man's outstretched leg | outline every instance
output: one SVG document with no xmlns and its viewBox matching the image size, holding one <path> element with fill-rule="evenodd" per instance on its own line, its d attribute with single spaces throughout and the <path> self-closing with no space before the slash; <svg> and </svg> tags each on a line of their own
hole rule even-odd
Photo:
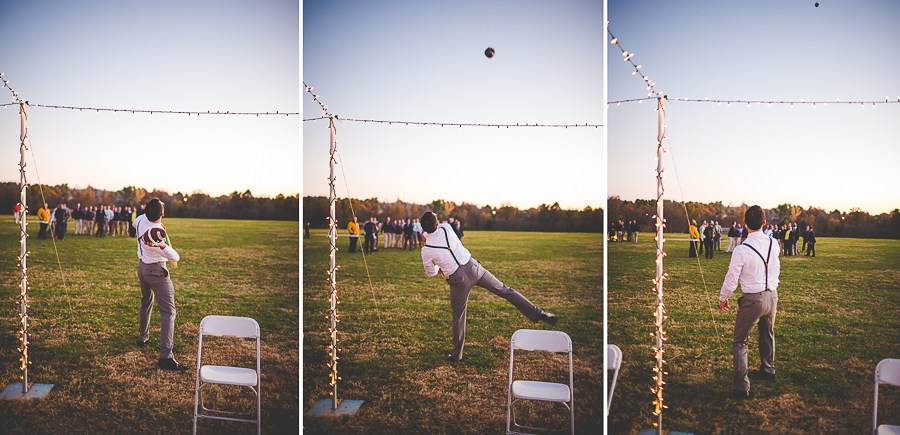
<svg viewBox="0 0 900 435">
<path fill-rule="evenodd" d="M 484 268 L 479 261 L 472 259 L 470 263 L 474 270 L 475 276 L 478 277 L 475 284 L 490 291 L 496 295 L 506 300 L 516 307 L 525 317 L 534 322 L 542 320 L 552 325 L 557 324 L 558 318 L 552 314 L 546 312 L 533 304 L 526 298 L 515 290 L 505 285 Z"/>
</svg>

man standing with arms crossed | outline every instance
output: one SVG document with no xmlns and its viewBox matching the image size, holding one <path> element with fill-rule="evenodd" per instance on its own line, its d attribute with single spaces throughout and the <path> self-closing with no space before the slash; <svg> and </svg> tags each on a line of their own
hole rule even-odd
<svg viewBox="0 0 900 435">
<path fill-rule="evenodd" d="M 158 367 L 161 369 L 181 372 L 187 370 L 187 367 L 175 361 L 173 352 L 174 322 L 176 315 L 174 300 L 174 288 L 166 265 L 167 261 L 177 262 L 180 258 L 179 254 L 165 243 L 166 232 L 160 220 L 164 215 L 164 204 L 157 198 L 153 198 L 146 206 L 145 213 L 133 222 L 136 233 L 139 260 L 137 270 L 141 291 L 141 302 L 139 320 L 139 332 L 138 345 L 143 348 L 149 339 L 149 326 L 154 298 L 161 314 L 160 349 Z"/>
<path fill-rule="evenodd" d="M 465 337 L 467 304 L 469 294 L 473 286 L 477 285 L 488 290 L 511 303 L 524 315 L 533 322 L 543 321 L 553 326 L 559 321 L 556 316 L 537 307 L 515 290 L 503 284 L 481 265 L 460 242 L 449 223 L 438 224 L 437 217 L 429 211 L 422 216 L 421 224 L 424 231 L 425 243 L 420 251 L 426 274 L 429 278 L 437 275 L 445 279 L 450 286 L 450 299 L 452 315 L 453 351 L 445 357 L 448 361 L 455 362 L 462 360 Z"/>
<path fill-rule="evenodd" d="M 749 232 L 747 239 L 739 246 L 734 249 L 729 268 L 720 292 L 720 311 L 729 312 L 728 299 L 740 283 L 743 296 L 739 298 L 734 330 L 734 338 L 732 343 L 734 396 L 739 399 L 750 398 L 749 379 L 775 380 L 774 355 L 775 351 L 774 328 L 778 297 L 777 290 L 780 272 L 779 246 L 775 240 L 765 235 L 761 230 L 765 223 L 765 215 L 761 207 L 754 205 L 746 211 L 744 219 L 745 226 Z M 758 323 L 759 337 L 760 369 L 751 371 L 748 377 L 747 356 L 750 330 Z"/>
</svg>

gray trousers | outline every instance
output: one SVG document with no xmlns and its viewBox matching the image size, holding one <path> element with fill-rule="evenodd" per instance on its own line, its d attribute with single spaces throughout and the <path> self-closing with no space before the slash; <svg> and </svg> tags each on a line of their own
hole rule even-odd
<svg viewBox="0 0 900 435">
<path fill-rule="evenodd" d="M 467 305 L 469 294 L 473 286 L 477 285 L 488 290 L 511 303 L 524 315 L 531 321 L 537 321 L 544 312 L 515 290 L 505 285 L 484 268 L 479 261 L 472 258 L 468 263 L 460 266 L 447 280 L 450 287 L 450 300 L 452 313 L 453 347 L 452 357 L 457 360 L 462 358 L 465 338 Z"/>
<path fill-rule="evenodd" d="M 734 392 L 749 391 L 750 385 L 748 375 L 748 347 L 750 330 L 758 323 L 760 363 L 760 370 L 770 374 L 775 374 L 774 361 L 775 344 L 774 329 L 778 298 L 777 291 L 766 291 L 759 293 L 747 293 L 738 299 L 738 310 L 736 316 L 732 348 Z"/>
<path fill-rule="evenodd" d="M 154 298 L 156 300 L 161 317 L 160 348 L 159 359 L 173 358 L 173 350 L 174 320 L 176 316 L 176 311 L 174 303 L 174 287 L 169 275 L 165 262 L 149 264 L 139 261 L 137 269 L 141 292 L 141 300 L 139 320 L 139 339 L 146 342 L 149 338 L 149 327 Z"/>
</svg>

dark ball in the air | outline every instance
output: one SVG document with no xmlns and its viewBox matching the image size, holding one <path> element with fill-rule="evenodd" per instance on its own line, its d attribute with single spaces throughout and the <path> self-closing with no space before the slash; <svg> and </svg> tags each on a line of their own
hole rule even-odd
<svg viewBox="0 0 900 435">
<path fill-rule="evenodd" d="M 485 51 L 484 53 L 486 57 L 491 58 L 494 56 L 495 52 L 494 48 L 488 47 Z"/>
</svg>

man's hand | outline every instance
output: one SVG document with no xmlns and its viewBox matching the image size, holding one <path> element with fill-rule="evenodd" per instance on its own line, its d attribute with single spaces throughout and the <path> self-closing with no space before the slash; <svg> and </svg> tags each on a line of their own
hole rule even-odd
<svg viewBox="0 0 900 435">
<path fill-rule="evenodd" d="M 161 249 L 165 249 L 167 245 L 166 245 L 164 241 L 160 241 L 160 242 L 152 244 L 145 242 L 144 241 L 145 245 L 153 247 L 157 247 Z"/>
<path fill-rule="evenodd" d="M 444 275 L 444 271 L 439 269 L 438 271 L 438 275 L 442 278 L 445 279 L 447 278 L 445 274 Z"/>
<path fill-rule="evenodd" d="M 728 312 L 730 308 L 727 300 L 723 301 L 720 301 L 720 309 L 721 311 L 726 313 Z"/>
</svg>

